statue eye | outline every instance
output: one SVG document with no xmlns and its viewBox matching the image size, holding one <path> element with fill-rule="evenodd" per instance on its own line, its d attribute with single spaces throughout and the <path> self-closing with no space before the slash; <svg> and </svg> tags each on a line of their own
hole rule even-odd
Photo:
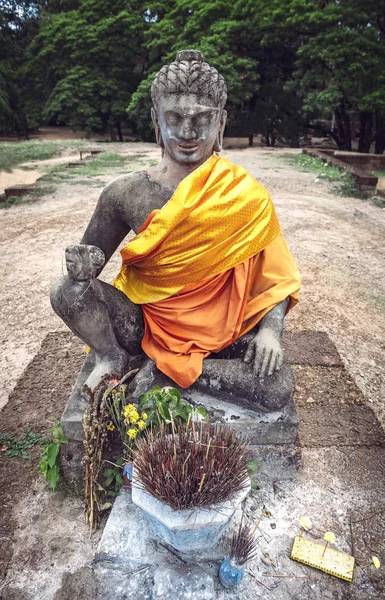
<svg viewBox="0 0 385 600">
<path fill-rule="evenodd" d="M 168 124 L 173 125 L 178 125 L 181 123 L 182 119 L 181 115 L 180 115 L 176 113 L 168 113 L 166 116 L 166 120 Z"/>
<path fill-rule="evenodd" d="M 207 125 L 211 123 L 211 115 L 208 113 L 204 113 L 199 115 L 198 115 L 194 121 L 197 126 L 202 126 Z"/>
</svg>

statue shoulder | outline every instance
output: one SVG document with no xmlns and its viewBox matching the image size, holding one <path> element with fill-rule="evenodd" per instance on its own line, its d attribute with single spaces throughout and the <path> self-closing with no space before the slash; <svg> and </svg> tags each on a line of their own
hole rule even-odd
<svg viewBox="0 0 385 600">
<path fill-rule="evenodd" d="M 120 176 L 109 183 L 102 191 L 102 197 L 110 202 L 118 203 L 119 204 L 128 199 L 131 201 L 140 200 L 142 193 L 146 194 L 149 183 L 148 174 L 144 170 L 135 172 Z M 136 196 L 132 196 L 133 192 Z"/>
</svg>

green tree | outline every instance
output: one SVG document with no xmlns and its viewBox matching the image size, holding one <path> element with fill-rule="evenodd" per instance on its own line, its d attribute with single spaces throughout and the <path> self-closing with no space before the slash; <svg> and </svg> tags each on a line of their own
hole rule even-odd
<svg viewBox="0 0 385 600">
<path fill-rule="evenodd" d="M 74 129 L 83 129 L 90 133 L 110 131 L 113 140 L 116 131 L 122 141 L 122 124 L 127 121 L 126 107 L 141 79 L 147 53 L 142 48 L 143 34 L 147 25 L 141 1 L 116 0 L 107 3 L 102 0 L 84 0 L 65 3 L 65 10 L 55 11 L 62 8 L 60 2 L 55 3 L 53 12 L 45 12 L 39 32 L 29 48 L 30 58 L 25 70 L 34 78 L 37 92 L 43 104 L 43 117 L 47 119 L 65 121 Z"/>
<path fill-rule="evenodd" d="M 36 123 L 28 121 L 28 113 L 26 103 L 28 92 L 21 72 L 25 59 L 26 48 L 36 33 L 40 16 L 40 6 L 34 2 L 16 2 L 12 0 L 4 0 L 0 8 L 0 131 L 7 133 L 14 133 L 23 134 L 27 137 L 29 127 L 33 127 Z"/>
</svg>

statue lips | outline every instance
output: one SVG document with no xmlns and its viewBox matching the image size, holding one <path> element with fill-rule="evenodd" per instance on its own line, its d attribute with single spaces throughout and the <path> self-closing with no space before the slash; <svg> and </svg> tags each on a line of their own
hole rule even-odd
<svg viewBox="0 0 385 600">
<path fill-rule="evenodd" d="M 178 148 L 181 149 L 179 150 L 185 154 L 193 154 L 198 150 L 199 144 L 189 145 L 178 144 Z"/>
</svg>

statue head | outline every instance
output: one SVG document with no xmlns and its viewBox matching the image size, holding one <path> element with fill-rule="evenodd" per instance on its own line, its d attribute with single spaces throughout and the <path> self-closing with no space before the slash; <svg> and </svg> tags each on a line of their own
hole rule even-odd
<svg viewBox="0 0 385 600">
<path fill-rule="evenodd" d="M 204 162 L 214 151 L 220 151 L 222 147 L 223 135 L 227 114 L 224 108 L 227 97 L 227 88 L 224 80 L 217 70 L 204 61 L 203 53 L 196 50 L 185 50 L 178 53 L 175 61 L 163 67 L 157 74 L 152 85 L 151 92 L 153 104 L 152 117 L 154 123 L 157 143 L 161 146 L 171 159 L 184 164 L 195 164 Z"/>
</svg>

